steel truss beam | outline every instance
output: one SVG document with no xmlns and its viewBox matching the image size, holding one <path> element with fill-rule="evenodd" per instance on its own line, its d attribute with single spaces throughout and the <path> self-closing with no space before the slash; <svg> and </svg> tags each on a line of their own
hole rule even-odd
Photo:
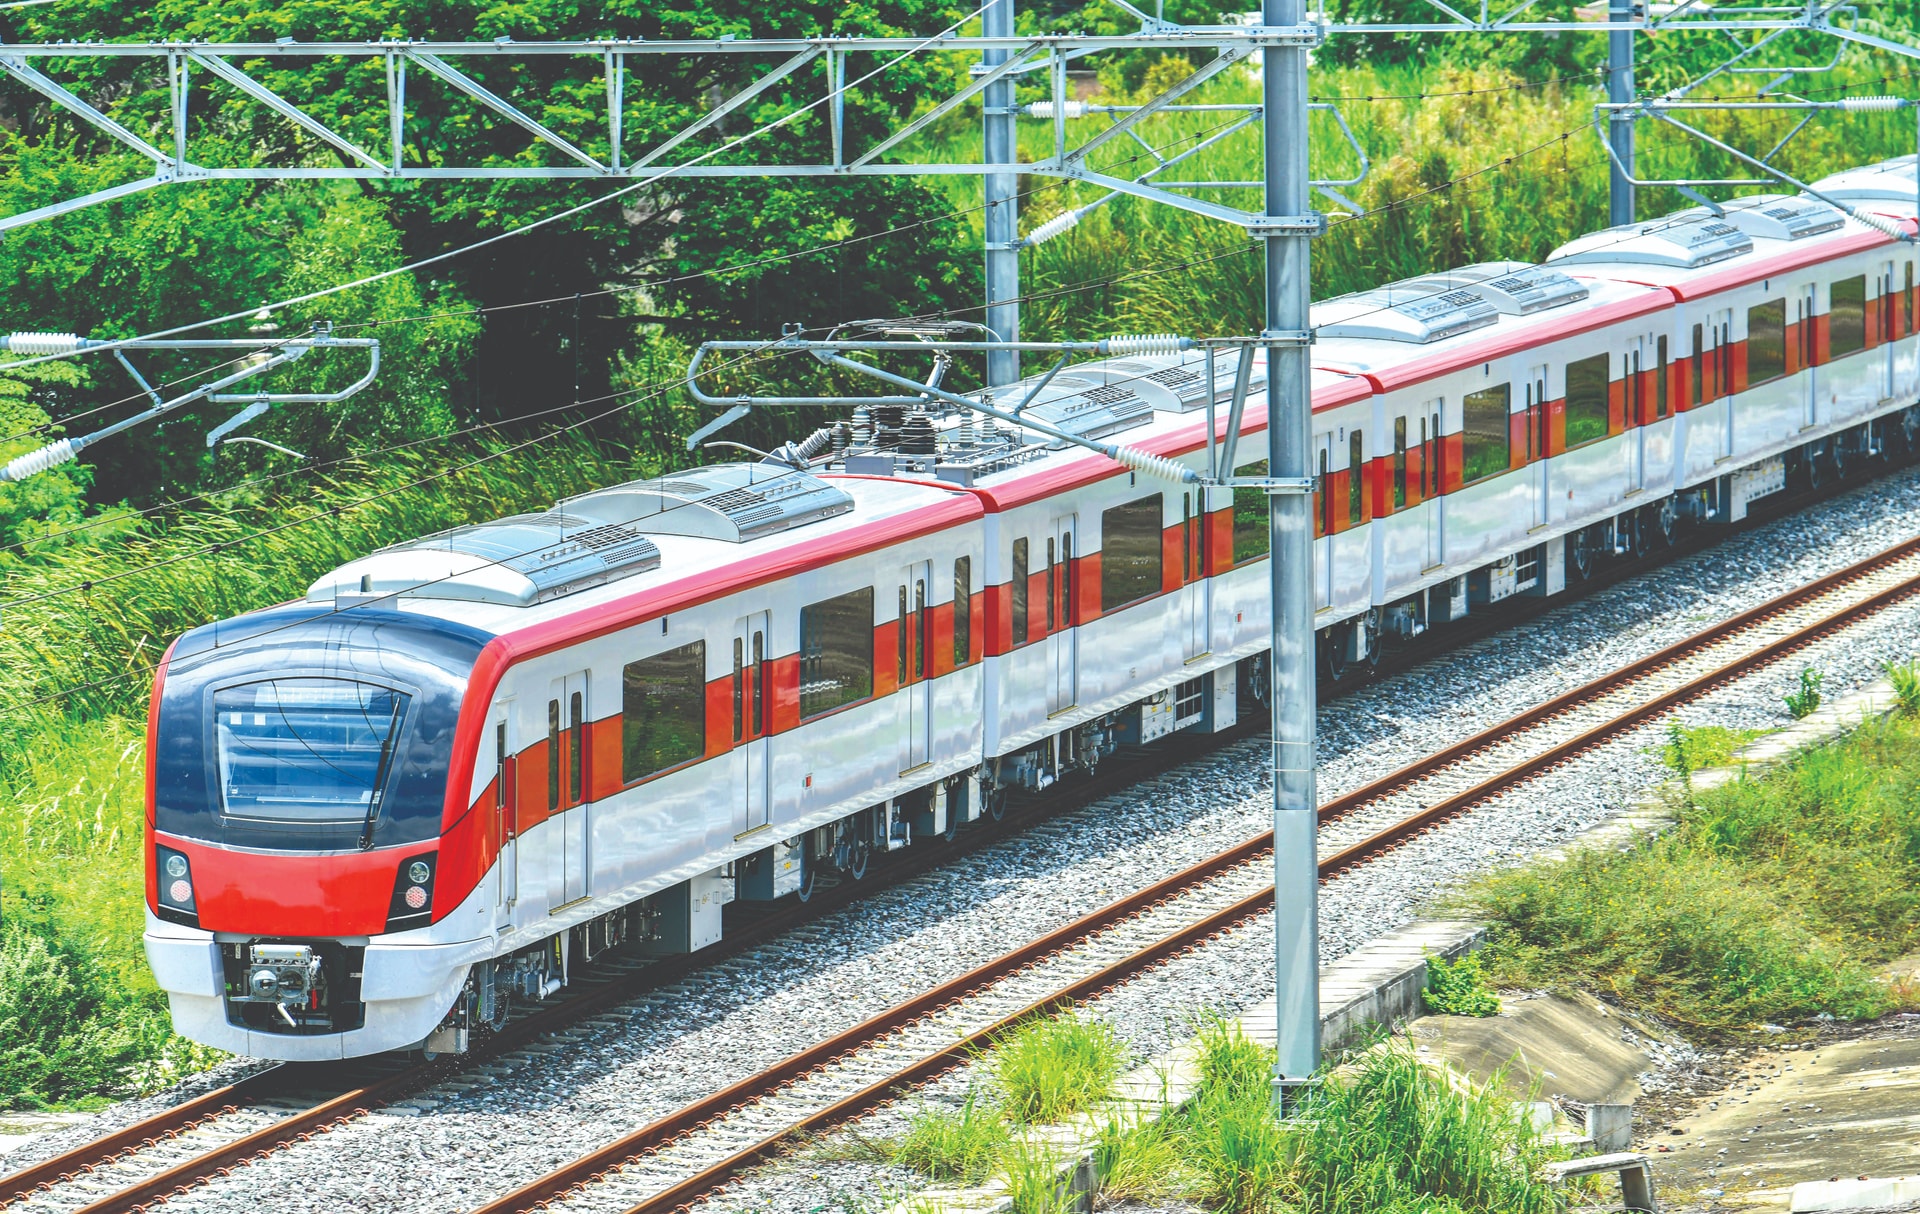
<svg viewBox="0 0 1920 1214">
<path fill-rule="evenodd" d="M 1748 7 L 1724 16 L 1686 5 L 1662 18 L 1584 22 L 1519 20 L 1537 0 L 1525 0 L 1496 13 L 1488 6 L 1428 0 L 1443 19 L 1428 23 L 1340 23 L 1306 12 L 1298 24 L 1177 27 L 1150 20 L 1135 34 L 734 39 L 445 42 L 415 41 L 228 43 L 181 42 L 21 44 L 0 48 L 0 74 L 24 84 L 99 132 L 154 162 L 153 176 L 0 219 L 0 232 L 177 181 L 339 179 L 440 180 L 515 179 L 635 181 L 647 178 L 830 177 L 885 175 L 981 175 L 996 172 L 995 164 L 915 163 L 884 159 L 943 116 L 998 95 L 994 87 L 1027 73 L 1048 72 L 1056 94 L 1054 155 L 1020 167 L 1024 174 L 1078 180 L 1257 231 L 1264 220 L 1254 212 L 1190 197 L 1176 190 L 1245 188 L 1245 182 L 1189 181 L 1170 189 L 1144 176 L 1111 174 L 1094 161 L 1108 142 L 1131 136 L 1153 115 L 1181 110 L 1180 99 L 1225 69 L 1269 48 L 1313 46 L 1330 37 L 1372 33 L 1759 31 L 1761 46 L 1789 30 L 1814 30 L 1915 58 L 1920 50 L 1853 28 L 1854 9 L 1840 4 Z M 752 80 L 637 156 L 627 155 L 626 76 L 634 56 L 777 58 Z M 521 127 L 556 163 L 411 164 L 405 155 L 409 70 L 433 79 L 474 106 L 477 115 Z M 1110 121 L 1076 143 L 1067 136 L 1064 85 L 1067 62 L 1092 53 L 1143 48 L 1215 52 L 1186 79 L 1138 107 L 1106 107 Z M 965 57 L 973 77 L 859 148 L 853 146 L 844 118 L 847 57 L 856 54 Z M 197 68 L 313 139 L 315 157 L 300 165 L 217 164 L 193 159 L 190 73 Z M 750 140 L 719 164 L 698 149 L 722 121 L 784 82 L 817 72 L 827 104 L 820 107 L 833 153 L 827 163 L 797 162 L 761 154 Z M 595 152 L 489 88 L 472 74 L 480 65 L 556 57 L 572 59 L 605 81 L 605 111 L 582 127 L 604 133 L 606 152 Z M 328 125 L 255 77 L 264 68 L 337 72 L 342 62 L 379 60 L 387 88 L 369 97 L 361 113 L 384 116 L 386 146 L 378 156 L 356 136 Z M 131 129 L 46 74 L 62 61 L 149 59 L 168 82 L 169 112 L 164 128 L 147 134 Z M 993 66 L 975 66 L 990 53 Z"/>
</svg>

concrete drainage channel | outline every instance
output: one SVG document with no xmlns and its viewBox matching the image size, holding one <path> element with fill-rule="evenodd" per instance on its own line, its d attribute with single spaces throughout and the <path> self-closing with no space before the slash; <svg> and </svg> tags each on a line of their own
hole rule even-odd
<svg viewBox="0 0 1920 1214">
<path fill-rule="evenodd" d="M 1325 1047 L 1329 1052 L 1356 1041 L 1376 1025 L 1401 1029 L 1426 1012 L 1421 999 L 1430 958 L 1453 960 L 1485 943 L 1483 924 L 1457 919 L 1418 920 L 1373 941 L 1322 970 L 1320 1020 Z M 1030 1140 L 1047 1148 L 1055 1158 L 1061 1195 L 1075 1197 L 1075 1210 L 1091 1211 L 1100 1184 L 1096 1148 L 1100 1128 L 1116 1117 L 1150 1119 L 1181 1107 L 1195 1095 L 1199 1080 L 1194 1042 L 1187 1041 L 1133 1069 L 1118 1082 L 1113 1100 L 1064 1124 L 1030 1128 Z M 1730 765 L 1695 772 L 1690 781 L 1696 794 L 1759 773 L 1898 706 L 1890 685 L 1883 679 L 1827 704 L 1794 725 L 1744 746 Z M 1619 1177 L 1622 1209 L 1658 1211 L 1659 1157 L 1626 1149 L 1630 1144 L 1630 1105 L 1592 1105 L 1583 1131 L 1567 1138 L 1574 1149 L 1596 1152 L 1554 1167 L 1553 1180 L 1595 1175 Z M 1799 1183 L 1790 1196 L 1790 1213 L 1903 1210 L 1920 1204 L 1920 1176 L 1893 1178 L 1861 1177 Z M 1668 787 L 1542 857 L 1562 861 L 1581 849 L 1617 849 L 1673 826 Z M 926 1188 L 886 1210 L 886 1214 L 1006 1214 L 1013 1206 L 1003 1184 L 992 1182 L 972 1188 Z M 1240 1013 L 1236 1023 L 1248 1039 L 1271 1046 L 1276 1040 L 1276 1003 L 1271 997 Z"/>
</svg>

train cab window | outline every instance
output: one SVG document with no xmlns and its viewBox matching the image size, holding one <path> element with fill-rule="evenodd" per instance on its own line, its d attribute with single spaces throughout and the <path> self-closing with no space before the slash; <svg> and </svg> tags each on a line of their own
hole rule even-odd
<svg viewBox="0 0 1920 1214">
<path fill-rule="evenodd" d="M 1405 417 L 1397 417 L 1394 422 L 1393 457 L 1393 506 L 1397 509 L 1406 505 L 1407 499 L 1407 423 Z"/>
<path fill-rule="evenodd" d="M 1656 419 L 1663 419 L 1668 416 L 1670 406 L 1669 395 L 1669 371 L 1668 338 L 1664 334 L 1656 338 L 1656 369 L 1654 398 Z"/>
<path fill-rule="evenodd" d="M 1462 484 L 1470 484 L 1508 470 L 1510 459 L 1510 422 L 1511 384 L 1501 383 L 1466 395 L 1463 400 Z"/>
<path fill-rule="evenodd" d="M 273 678 L 216 689 L 212 698 L 222 814 L 231 819 L 302 825 L 369 823 L 377 815 L 399 752 L 409 695 L 384 687 L 336 678 Z"/>
<path fill-rule="evenodd" d="M 1105 510 L 1102 515 L 1101 554 L 1101 611 L 1105 614 L 1159 592 L 1162 585 L 1162 495 L 1157 493 Z"/>
<path fill-rule="evenodd" d="M 872 695 L 874 656 L 874 590 L 870 587 L 802 607 L 800 614 L 800 713 L 804 720 Z"/>
<path fill-rule="evenodd" d="M 1866 341 L 1866 281 L 1863 275 L 1832 283 L 1830 290 L 1829 323 L 1829 358 L 1835 358 L 1864 349 Z M 1759 383 L 1762 377 L 1753 372 L 1752 335 L 1750 327 L 1749 354 L 1749 382 Z"/>
<path fill-rule="evenodd" d="M 1782 377 L 1785 373 L 1785 354 L 1786 300 L 1782 298 L 1748 308 L 1747 382 L 1750 387 Z M 1864 313 L 1862 309 L 1860 343 L 1864 344 Z M 1855 281 L 1864 293 L 1864 278 Z M 1833 347 L 1835 353 L 1840 352 L 1837 338 Z M 1838 330 L 1834 324 L 1829 331 Z"/>
<path fill-rule="evenodd" d="M 1028 641 L 1028 586 L 1029 540 L 1023 537 L 1013 541 L 1011 556 L 1010 598 L 1011 618 L 1011 644 L 1016 647 Z"/>
<path fill-rule="evenodd" d="M 970 661 L 971 613 L 970 556 L 955 559 L 953 573 L 953 624 L 952 629 L 953 663 L 956 668 L 964 666 Z"/>
<path fill-rule="evenodd" d="M 1232 533 L 1233 537 L 1232 557 L 1236 565 L 1265 555 L 1269 552 L 1270 537 L 1267 494 L 1261 488 L 1241 486 L 1233 489 Z M 1262 461 L 1235 469 L 1238 476 L 1263 478 L 1267 475 L 1268 461 Z"/>
<path fill-rule="evenodd" d="M 705 641 L 698 641 L 624 666 L 622 684 L 622 779 L 628 783 L 703 756 L 706 748 Z M 739 740 L 744 713 L 745 652 L 741 640 L 735 639 L 735 740 Z"/>
<path fill-rule="evenodd" d="M 560 742 L 561 726 L 560 701 L 550 699 L 548 708 L 547 769 L 547 796 L 549 812 L 558 810 L 560 801 Z"/>
<path fill-rule="evenodd" d="M 1349 436 L 1348 520 L 1350 524 L 1360 524 L 1364 518 L 1364 447 L 1362 431 L 1356 428 Z"/>
<path fill-rule="evenodd" d="M 1691 381 L 1691 406 L 1698 407 L 1703 403 L 1704 381 L 1704 326 L 1695 324 L 1692 328 Z"/>
<path fill-rule="evenodd" d="M 1568 363 L 1565 414 L 1565 448 L 1570 449 L 1605 438 L 1609 430 L 1609 355 L 1601 354 Z"/>
</svg>

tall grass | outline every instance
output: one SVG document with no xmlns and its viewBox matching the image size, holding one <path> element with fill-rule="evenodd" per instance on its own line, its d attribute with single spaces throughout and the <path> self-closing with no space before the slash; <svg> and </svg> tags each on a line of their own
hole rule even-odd
<svg viewBox="0 0 1920 1214">
<path fill-rule="evenodd" d="M 1084 1020 L 1068 1013 L 1029 1022 L 995 1043 L 991 1054 L 994 1079 L 1009 1118 L 1027 1124 L 1059 1122 L 1109 1096 L 1127 1058 L 1126 1047 L 1105 1021 Z"/>
<path fill-rule="evenodd" d="M 1489 969 L 1503 986 L 1576 985 L 1598 989 L 1628 1005 L 1715 1033 L 1827 1014 L 1850 1020 L 1874 1018 L 1897 1006 L 1902 996 L 1876 977 L 1873 968 L 1920 945 L 1920 721 L 1905 717 L 1867 724 L 1843 740 L 1815 749 L 1775 772 L 1696 795 L 1682 808 L 1677 830 L 1623 852 L 1581 852 L 1563 864 L 1527 866 L 1493 875 L 1468 893 L 1467 905 L 1493 922 Z"/>
<path fill-rule="evenodd" d="M 324 570 L 387 544 L 457 524 L 545 507 L 558 497 L 627 478 L 638 471 L 619 454 L 585 440 L 569 439 L 494 459 L 455 475 L 414 484 L 441 464 L 403 455 L 376 468 L 350 468 L 295 493 L 239 497 L 202 512 L 152 522 L 131 537 L 71 543 L 8 561 L 0 645 L 0 838 L 7 958 L 0 961 L 0 1040 L 23 1042 L 20 1051 L 0 1047 L 0 1104 L 35 1106 L 138 1091 L 211 1057 L 170 1034 L 163 1001 L 142 958 L 145 721 L 150 669 L 178 633 L 206 622 L 297 597 Z M 51 1006 L 14 988 L 28 982 L 65 992 L 53 1039 L 32 1028 Z M 468 447 L 464 460 L 488 453 Z"/>
</svg>

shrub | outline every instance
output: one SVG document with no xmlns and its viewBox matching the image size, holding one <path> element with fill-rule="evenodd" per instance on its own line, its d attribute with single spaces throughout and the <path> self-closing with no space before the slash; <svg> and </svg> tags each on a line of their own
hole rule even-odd
<svg viewBox="0 0 1920 1214">
<path fill-rule="evenodd" d="M 104 1014 L 97 974 L 85 962 L 58 951 L 46 937 L 22 925 L 10 925 L 0 937 L 0 1099 L 9 1108 L 37 1108 L 86 1096 L 116 1091 L 127 1085 L 124 1073 L 142 1043 L 137 1030 L 122 1017 Z"/>
<path fill-rule="evenodd" d="M 887 1154 L 892 1162 L 914 1169 L 931 1178 L 971 1185 L 980 1183 L 1001 1163 L 1011 1140 L 1011 1130 L 999 1111 L 970 1091 L 957 1109 L 945 1109 L 924 1105 L 910 1114 L 907 1131 L 890 1145 Z"/>
<path fill-rule="evenodd" d="M 1057 1122 L 1109 1096 L 1127 1058 L 1127 1051 L 1110 1025 L 1100 1022 L 1085 1022 L 1068 1013 L 1055 1017 L 1031 1021 L 994 1044 L 994 1072 L 1008 1116 L 1023 1124 Z"/>
<path fill-rule="evenodd" d="M 1825 677 L 1818 671 L 1808 666 L 1801 671 L 1798 689 L 1784 697 L 1785 704 L 1794 719 L 1803 719 L 1819 708 L 1821 701 L 1820 687 Z"/>
<path fill-rule="evenodd" d="M 1920 715 L 1920 662 L 1911 661 L 1899 664 L 1889 662 L 1883 665 L 1883 670 L 1891 685 L 1897 700 L 1900 712 L 1907 716 Z"/>
<path fill-rule="evenodd" d="M 1439 1014 L 1485 1017 L 1496 1015 L 1500 1009 L 1500 1002 L 1488 979 L 1479 952 L 1466 952 L 1450 964 L 1440 956 L 1428 955 L 1427 960 L 1427 984 L 1422 993 L 1422 1000 L 1429 1011 Z"/>
</svg>

